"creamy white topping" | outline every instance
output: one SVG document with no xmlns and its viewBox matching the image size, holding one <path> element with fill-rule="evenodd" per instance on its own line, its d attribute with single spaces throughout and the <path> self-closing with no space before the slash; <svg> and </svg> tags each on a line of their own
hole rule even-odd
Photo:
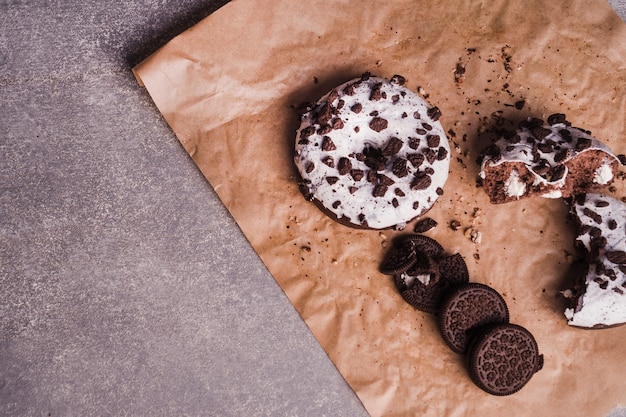
<svg viewBox="0 0 626 417">
<path fill-rule="evenodd" d="M 585 248 L 589 252 L 593 251 L 594 237 L 599 233 L 602 238 L 606 239 L 606 245 L 598 258 L 592 261 L 585 278 L 584 293 L 579 296 L 576 307 L 564 310 L 569 325 L 581 327 L 607 326 L 626 323 L 626 265 L 613 262 L 620 259 L 610 255 L 620 252 L 626 252 L 626 205 L 620 201 L 611 197 L 595 193 L 588 193 L 583 204 L 575 203 L 573 212 L 582 224 L 581 233 L 577 239 Z"/>
<path fill-rule="evenodd" d="M 370 77 L 364 80 L 357 79 L 346 82 L 322 97 L 313 108 L 302 116 L 301 125 L 297 132 L 294 161 L 302 177 L 305 196 L 317 200 L 338 217 L 353 224 L 378 229 L 393 227 L 400 229 L 409 221 L 427 211 L 441 194 L 448 175 L 450 152 L 448 141 L 440 122 L 430 117 L 427 112 L 433 108 L 419 96 L 398 83 L 377 77 Z M 369 152 L 380 152 L 395 141 L 398 149 L 386 157 L 382 169 L 372 169 L 362 156 Z M 332 119 L 320 122 L 318 115 L 327 103 L 332 107 Z M 340 162 L 343 157 L 350 162 L 350 173 L 340 172 Z M 386 176 L 374 181 L 367 180 L 369 171 Z M 416 167 L 410 160 L 418 154 L 425 160 Z M 324 132 L 323 123 L 337 127 Z M 423 184 L 417 186 L 416 179 L 426 177 Z M 378 91 L 382 97 L 371 99 L 374 91 Z M 432 140 L 429 147 L 428 137 L 439 136 L 438 140 Z M 387 189 L 376 181 L 389 183 Z M 376 127 L 375 122 L 383 123 Z M 375 196 L 378 192 L 384 195 Z"/>
</svg>

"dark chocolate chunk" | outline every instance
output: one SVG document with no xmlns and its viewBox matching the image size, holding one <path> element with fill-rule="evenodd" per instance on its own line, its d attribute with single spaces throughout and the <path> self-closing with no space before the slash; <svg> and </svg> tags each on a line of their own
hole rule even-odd
<svg viewBox="0 0 626 417">
<path fill-rule="evenodd" d="M 388 121 L 386 119 L 379 117 L 375 117 L 369 122 L 369 127 L 373 130 L 377 132 L 381 132 L 382 130 L 386 129 L 388 125 Z"/>
<path fill-rule="evenodd" d="M 358 103 L 357 103 L 350 107 L 350 109 L 355 113 L 360 113 L 362 110 L 362 104 Z"/>
<path fill-rule="evenodd" d="M 564 140 L 569 143 L 570 142 L 572 141 L 572 136 L 570 131 L 566 129 L 561 129 L 560 128 L 559 133 L 563 139 Z"/>
<path fill-rule="evenodd" d="M 419 168 L 423 162 L 424 162 L 425 158 L 423 154 L 413 153 L 411 154 L 407 154 L 407 158 L 414 168 Z"/>
<path fill-rule="evenodd" d="M 334 160 L 332 156 L 327 156 L 321 161 L 325 164 L 331 168 L 334 168 L 335 164 L 334 165 Z"/>
<path fill-rule="evenodd" d="M 376 197 L 384 197 L 388 189 L 388 186 L 384 184 L 376 184 L 373 191 L 373 196 Z"/>
<path fill-rule="evenodd" d="M 423 153 L 428 163 L 432 165 L 438 157 L 438 152 L 430 148 L 425 148 L 427 149 L 424 149 Z"/>
<path fill-rule="evenodd" d="M 317 122 L 321 125 L 326 125 L 331 119 L 333 114 L 332 113 L 332 109 L 331 105 L 327 102 L 321 106 L 317 115 Z"/>
<path fill-rule="evenodd" d="M 327 178 L 326 176 L 326 181 L 331 185 L 332 185 L 339 181 L 339 178 L 334 176 L 328 176 Z"/>
<path fill-rule="evenodd" d="M 566 115 L 561 113 L 557 113 L 550 115 L 547 119 L 548 124 L 553 125 L 560 123 L 565 123 L 566 121 Z"/>
<path fill-rule="evenodd" d="M 402 178 L 408 175 L 409 172 L 407 166 L 407 160 L 403 158 L 398 158 L 394 160 L 392 167 L 392 173 L 398 177 L 398 178 Z"/>
<path fill-rule="evenodd" d="M 412 137 L 410 137 L 408 143 L 408 144 L 410 148 L 415 150 L 418 149 L 420 142 L 420 138 Z"/>
<path fill-rule="evenodd" d="M 363 170 L 357 169 L 351 169 L 350 172 L 351 177 L 356 181 L 360 181 L 364 176 L 365 174 Z"/>
<path fill-rule="evenodd" d="M 432 181 L 431 177 L 425 173 L 423 172 L 417 172 L 412 182 L 411 183 L 411 189 L 414 190 L 422 190 L 426 189 L 431 185 Z"/>
<path fill-rule="evenodd" d="M 415 225 L 414 230 L 415 233 L 423 233 L 428 231 L 432 229 L 437 226 L 437 222 L 431 218 L 429 217 L 428 217 L 418 221 Z"/>
<path fill-rule="evenodd" d="M 437 152 L 437 160 L 441 161 L 442 160 L 446 159 L 448 152 L 444 147 L 440 147 Z"/>
<path fill-rule="evenodd" d="M 398 153 L 402 147 L 403 143 L 399 138 L 395 137 L 391 137 L 389 141 L 387 143 L 381 153 L 385 156 L 390 156 L 394 155 Z"/>
<path fill-rule="evenodd" d="M 592 143 L 592 140 L 588 138 L 580 137 L 577 139 L 576 150 L 581 151 L 590 148 Z"/>
<path fill-rule="evenodd" d="M 377 101 L 384 97 L 383 96 L 382 92 L 381 94 L 382 83 L 376 83 L 372 88 L 371 93 L 369 99 L 372 101 Z"/>
<path fill-rule="evenodd" d="M 607 251 L 605 254 L 608 260 L 613 263 L 623 265 L 621 264 L 626 264 L 626 252 L 622 251 Z"/>
<path fill-rule="evenodd" d="M 548 180 L 552 182 L 558 181 L 564 177 L 566 173 L 566 169 L 565 165 L 557 165 L 553 167 L 552 167 L 548 173 Z"/>
<path fill-rule="evenodd" d="M 554 161 L 557 163 L 561 163 L 565 161 L 567 159 L 568 155 L 568 150 L 564 148 L 557 151 L 554 156 Z"/>
<path fill-rule="evenodd" d="M 315 168 L 315 164 L 311 162 L 310 162 L 308 163 L 307 163 L 305 168 L 305 172 L 308 173 L 312 172 Z"/>
<path fill-rule="evenodd" d="M 337 167 L 340 175 L 344 175 L 349 173 L 352 168 L 352 167 L 351 163 L 349 159 L 345 157 L 341 157 L 339 160 L 338 165 Z"/>
<path fill-rule="evenodd" d="M 442 114 L 439 108 L 435 106 L 433 106 L 427 110 L 427 114 L 429 118 L 433 121 L 437 121 L 441 116 Z"/>
<path fill-rule="evenodd" d="M 322 142 L 322 150 L 325 151 L 331 151 L 336 150 L 336 146 L 330 137 L 326 136 L 324 136 Z"/>
<path fill-rule="evenodd" d="M 554 148 L 552 143 L 549 143 L 544 142 L 537 144 L 537 146 L 538 150 L 544 153 L 550 153 L 554 151 Z"/>
<path fill-rule="evenodd" d="M 426 139 L 427 141 L 427 145 L 431 148 L 435 148 L 439 146 L 440 142 L 440 136 L 438 135 L 427 135 Z"/>
<path fill-rule="evenodd" d="M 602 222 L 602 216 L 599 214 L 588 208 L 584 208 L 583 211 L 584 214 L 588 217 L 595 221 L 596 223 L 601 224 Z"/>
<path fill-rule="evenodd" d="M 302 139 L 306 139 L 310 136 L 314 134 L 316 130 L 315 126 L 314 126 L 310 125 L 312 126 L 308 126 L 300 131 L 300 138 Z"/>
<path fill-rule="evenodd" d="M 323 125 L 317 130 L 317 134 L 320 135 L 324 135 L 329 133 L 334 129 L 329 125 Z"/>
<path fill-rule="evenodd" d="M 342 119 L 338 118 L 335 118 L 331 123 L 332 128 L 335 130 L 339 130 L 344 128 L 344 123 Z"/>
<path fill-rule="evenodd" d="M 383 174 L 378 174 L 378 182 L 381 184 L 389 186 L 394 184 L 395 182 L 394 180 Z"/>
<path fill-rule="evenodd" d="M 401 86 L 405 84 L 406 80 L 403 76 L 396 74 L 390 80 L 391 83 L 396 84 Z"/>
</svg>

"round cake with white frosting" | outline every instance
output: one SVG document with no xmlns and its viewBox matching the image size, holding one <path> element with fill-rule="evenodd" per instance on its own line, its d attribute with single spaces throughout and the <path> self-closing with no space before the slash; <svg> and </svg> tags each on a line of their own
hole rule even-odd
<svg viewBox="0 0 626 417">
<path fill-rule="evenodd" d="M 441 113 L 437 107 L 429 105 L 425 100 L 404 86 L 405 79 L 397 75 L 390 80 L 366 74 L 360 78 L 351 80 L 331 90 L 301 116 L 301 125 L 297 131 L 294 160 L 301 176 L 300 189 L 306 199 L 314 202 L 334 219 L 349 226 L 376 229 L 394 228 L 403 229 L 408 222 L 429 210 L 441 194 L 449 172 L 450 150 L 447 138 L 439 120 Z"/>
<path fill-rule="evenodd" d="M 612 197 L 595 193 L 577 195 L 572 202 L 571 212 L 578 225 L 578 236 L 575 242 L 585 255 L 588 268 L 582 280 L 574 285 L 574 288 L 562 293 L 572 301 L 572 307 L 566 309 L 565 314 L 569 325 L 588 328 L 602 328 L 626 323 L 626 204 Z"/>
<path fill-rule="evenodd" d="M 535 195 L 550 198 L 566 197 L 593 190 L 611 183 L 618 171 L 620 160 L 607 146 L 596 139 L 587 131 L 571 126 L 563 114 L 554 114 L 548 118 L 548 124 L 539 119 L 530 118 L 521 123 L 518 131 L 511 138 L 502 138 L 483 151 L 480 175 L 483 187 L 492 203 L 504 203 Z"/>
</svg>

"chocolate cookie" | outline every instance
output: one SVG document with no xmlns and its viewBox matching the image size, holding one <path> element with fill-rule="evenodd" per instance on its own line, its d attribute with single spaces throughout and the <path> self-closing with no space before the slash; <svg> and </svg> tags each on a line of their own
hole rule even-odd
<svg viewBox="0 0 626 417">
<path fill-rule="evenodd" d="M 503 323 L 489 325 L 483 328 L 473 336 L 468 347 L 466 359 L 470 377 L 475 384 L 488 393 L 499 396 L 506 396 L 516 392 L 526 385 L 533 375 L 543 367 L 543 355 L 539 354 L 538 348 L 535 338 L 527 329 L 515 324 Z"/>
<path fill-rule="evenodd" d="M 438 325 L 443 338 L 446 343 L 454 352 L 462 354 L 466 351 L 468 337 L 471 332 L 480 327 L 492 323 L 506 323 L 509 319 L 508 307 L 500 294 L 492 288 L 486 285 L 478 283 L 466 283 L 452 288 L 445 296 L 438 311 Z"/>
<path fill-rule="evenodd" d="M 417 263 L 406 271 L 400 274 L 395 275 L 395 283 L 404 300 L 418 310 L 433 314 L 437 313 L 444 296 L 453 286 L 469 282 L 469 275 L 462 273 L 451 273 L 452 270 L 458 271 L 466 268 L 462 258 L 459 254 L 450 256 L 442 257 L 437 261 L 425 253 L 421 253 L 422 259 L 427 258 L 427 262 L 422 261 Z M 450 265 L 456 265 L 456 268 L 450 268 Z"/>
<path fill-rule="evenodd" d="M 302 115 L 296 138 L 294 162 L 301 176 L 300 190 L 306 199 L 314 202 L 334 219 L 351 226 L 375 229 L 393 228 L 402 229 L 408 222 L 428 211 L 441 194 L 448 175 L 450 152 L 448 140 L 439 120 L 441 113 L 437 107 L 432 107 L 418 95 L 403 86 L 404 78 L 396 75 L 390 80 L 366 74 L 338 86 L 326 94 Z"/>
<path fill-rule="evenodd" d="M 400 247 L 404 246 L 408 242 L 412 242 L 414 245 L 416 251 L 422 252 L 434 258 L 439 257 L 444 251 L 444 249 L 435 239 L 419 234 L 403 234 L 396 237 L 393 242 L 395 247 Z"/>
<path fill-rule="evenodd" d="M 469 274 L 466 263 L 461 255 L 459 253 L 443 258 L 438 261 L 440 275 L 449 282 L 454 285 L 465 283 L 469 281 Z"/>
<path fill-rule="evenodd" d="M 509 138 L 502 138 L 483 152 L 480 175 L 483 187 L 492 203 L 503 203 L 534 195 L 550 198 L 568 197 L 580 193 L 588 192 L 611 183 L 618 171 L 620 160 L 610 149 L 583 129 L 572 127 L 563 114 L 555 114 L 548 117 L 547 125 L 542 119 L 530 118 L 522 122 L 516 134 Z"/>
</svg>

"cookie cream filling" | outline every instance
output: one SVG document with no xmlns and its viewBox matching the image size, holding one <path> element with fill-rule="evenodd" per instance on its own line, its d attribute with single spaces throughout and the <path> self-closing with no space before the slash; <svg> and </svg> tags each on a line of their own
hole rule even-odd
<svg viewBox="0 0 626 417">
<path fill-rule="evenodd" d="M 402 272 L 401 277 L 405 284 L 407 288 L 412 288 L 416 280 L 420 282 L 424 285 L 429 285 L 429 284 L 431 280 L 431 274 L 428 274 L 410 275 Z"/>
<path fill-rule="evenodd" d="M 447 179 L 450 159 L 450 149 L 446 135 L 438 119 L 440 112 L 410 90 L 402 86 L 403 79 L 394 77 L 391 81 L 378 77 L 367 76 L 344 83 L 323 96 L 312 108 L 301 117 L 301 125 L 297 131 L 294 161 L 302 177 L 300 188 L 307 199 L 316 201 L 342 221 L 353 225 L 377 229 L 392 227 L 402 230 L 408 222 L 428 210 L 443 192 L 443 187 Z"/>
<path fill-rule="evenodd" d="M 605 185 L 609 183 L 613 178 L 613 171 L 608 163 L 605 163 L 599 167 L 596 171 L 594 175 L 593 181 L 598 184 Z"/>
<path fill-rule="evenodd" d="M 520 180 L 517 170 L 512 170 L 511 174 L 507 180 L 504 185 L 506 194 L 511 197 L 515 197 L 518 198 L 524 195 L 526 191 L 526 184 Z"/>
<path fill-rule="evenodd" d="M 565 310 L 565 315 L 570 325 L 581 327 L 602 327 L 625 323 L 626 319 L 626 205 L 620 201 L 611 197 L 595 193 L 589 193 L 575 201 L 572 211 L 580 223 L 580 233 L 577 239 L 578 244 L 585 249 L 589 258 L 589 268 L 584 279 L 584 289 L 582 293 L 572 292 L 576 300 L 576 306 Z"/>
</svg>

